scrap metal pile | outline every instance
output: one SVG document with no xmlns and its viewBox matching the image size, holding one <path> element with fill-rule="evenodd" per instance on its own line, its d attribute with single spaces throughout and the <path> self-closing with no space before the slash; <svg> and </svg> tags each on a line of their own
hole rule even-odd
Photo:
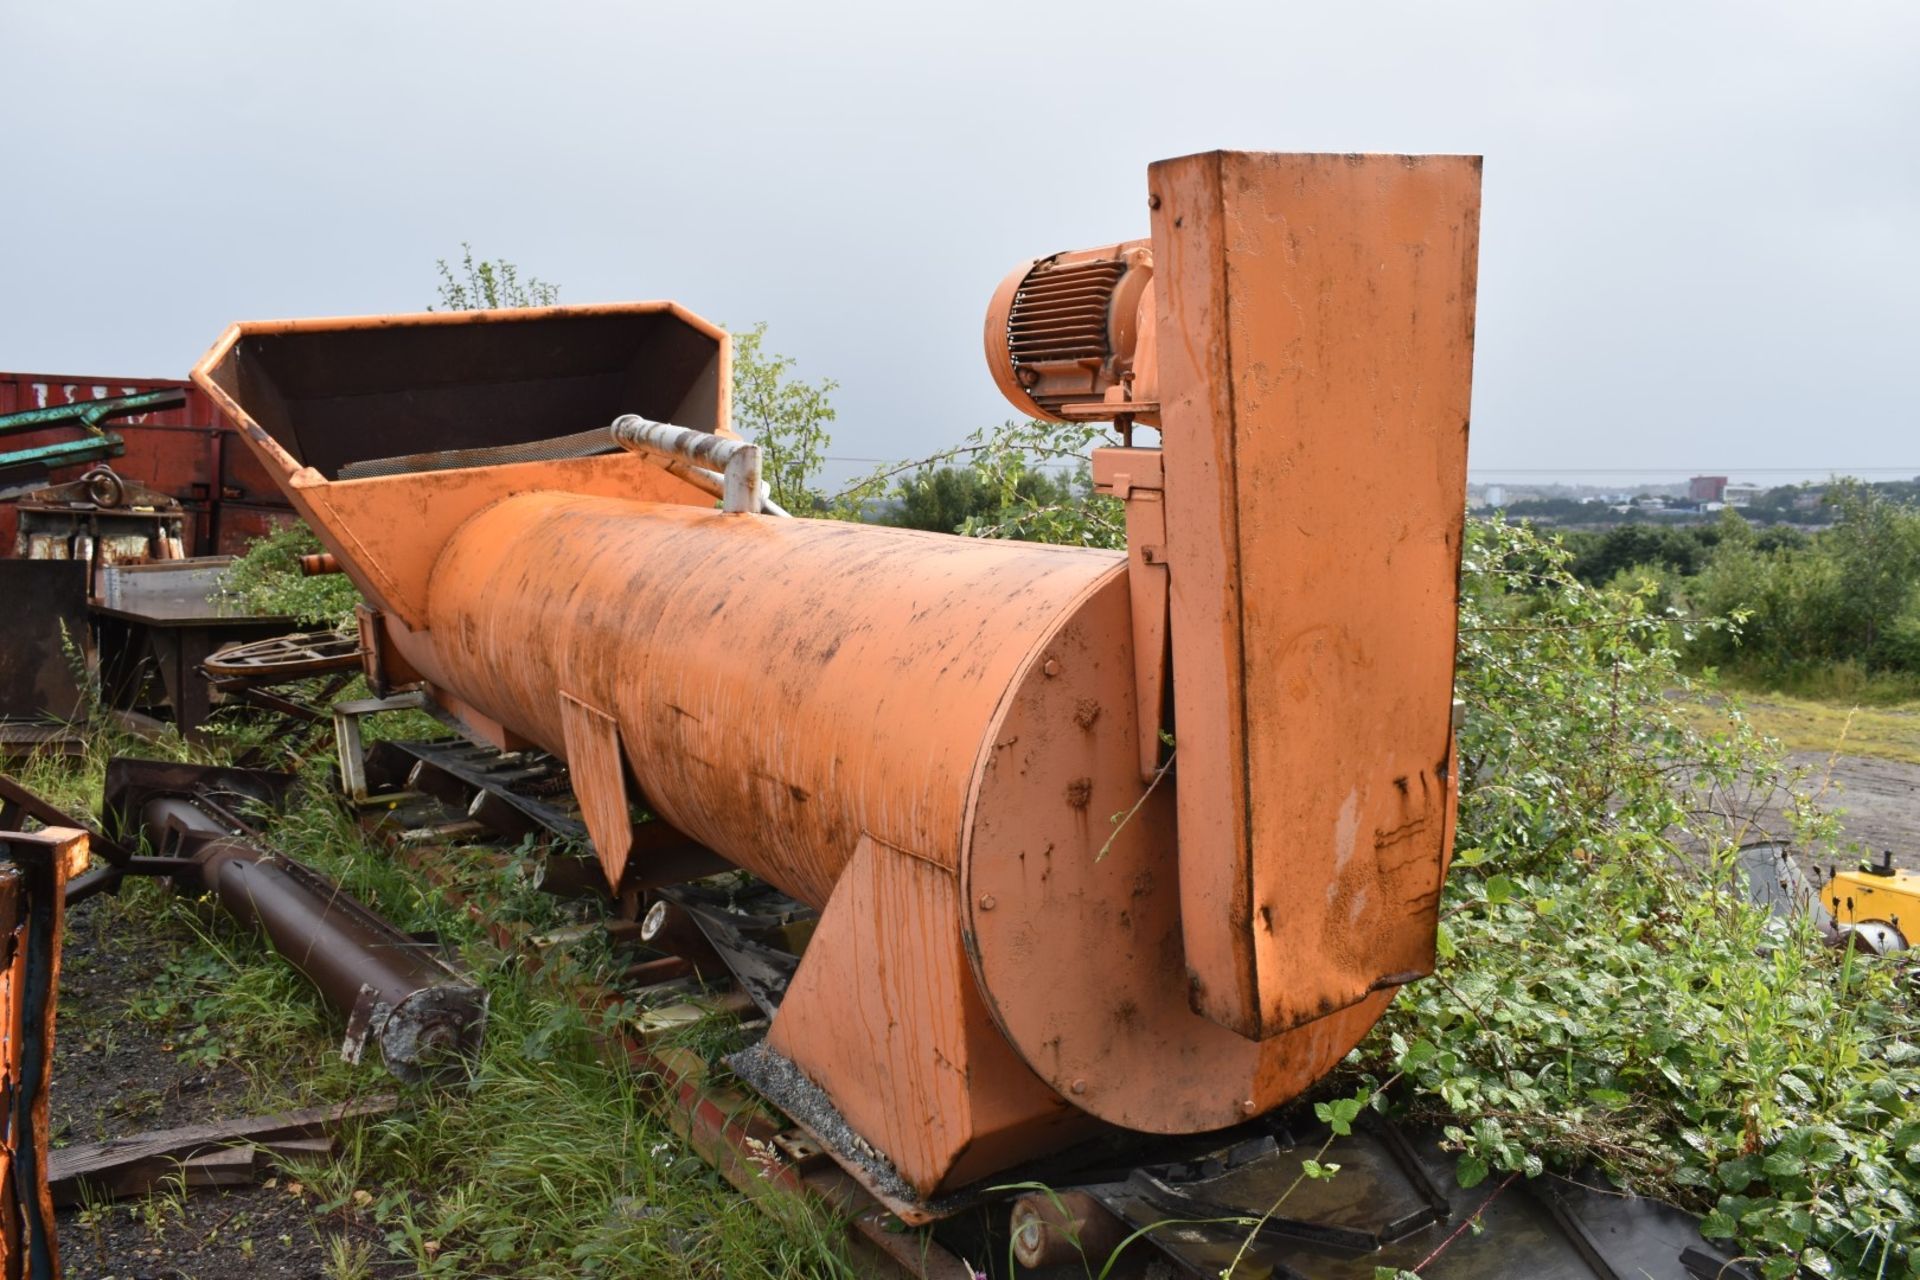
<svg viewBox="0 0 1920 1280">
<path fill-rule="evenodd" d="M 1094 451 L 1093 486 L 1125 505 L 1125 552 L 971 539 L 787 516 L 766 497 L 758 449 L 730 429 L 728 335 L 674 302 L 235 325 L 193 373 L 328 552 L 311 568 L 348 574 L 365 601 L 351 641 L 306 637 L 190 662 L 304 727 L 327 713 L 272 693 L 275 672 L 359 669 L 374 695 L 331 706 L 342 793 L 376 839 L 428 874 L 449 845 L 543 850 L 543 887 L 605 900 L 608 937 L 636 951 L 621 980 L 645 1009 L 628 1050 L 662 1081 L 662 1107 L 694 1146 L 740 1186 L 818 1196 L 846 1213 L 865 1249 L 911 1275 L 957 1276 L 984 1239 L 1042 1275 L 1157 1222 L 1113 1274 L 1212 1275 L 1242 1252 L 1250 1273 L 1344 1277 L 1428 1263 L 1427 1276 L 1739 1275 L 1676 1212 L 1546 1178 L 1495 1197 L 1458 1188 L 1436 1140 L 1364 1124 L 1325 1155 L 1355 1172 L 1276 1201 L 1325 1137 L 1294 1103 L 1357 1045 L 1401 986 L 1429 974 L 1457 799 L 1452 690 L 1477 261 L 1479 166 L 1474 158 L 1214 153 L 1161 162 L 1147 176 L 1150 238 L 1022 263 L 993 296 L 985 336 L 992 376 L 1019 410 L 1043 419 L 1112 422 L 1125 443 Z M 209 890 L 309 976 L 345 1019 L 349 1053 L 372 1042 L 402 1076 L 454 1065 L 484 1031 L 485 995 L 435 955 L 270 846 L 257 824 L 285 775 L 120 762 L 110 776 L 90 888 L 145 870 Z M 726 1072 L 649 1034 L 719 1004 L 750 1034 Z M 361 721 L 401 708 L 431 711 L 452 733 L 368 747 Z"/>
</svg>

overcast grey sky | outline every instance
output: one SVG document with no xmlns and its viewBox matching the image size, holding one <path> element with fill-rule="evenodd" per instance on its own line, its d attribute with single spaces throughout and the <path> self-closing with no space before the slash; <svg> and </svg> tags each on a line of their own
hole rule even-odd
<svg viewBox="0 0 1920 1280">
<path fill-rule="evenodd" d="M 1153 159 L 1206 149 L 1462 151 L 1486 155 L 1472 469 L 1484 478 L 1505 469 L 1920 468 L 1913 383 L 1920 332 L 1920 4 L 1887 2 L 1448 3 L 756 4 L 104 2 L 11 0 L 0 11 L 0 105 L 8 179 L 0 210 L 0 369 L 178 377 L 233 319 L 417 309 L 433 299 L 434 263 L 464 241 L 562 286 L 564 302 L 670 297 L 723 324 L 770 321 L 773 345 L 840 383 L 836 456 L 912 456 L 1007 415 L 980 358 L 980 317 L 993 284 L 1020 258 L 1145 234 L 1144 167 Z"/>
</svg>

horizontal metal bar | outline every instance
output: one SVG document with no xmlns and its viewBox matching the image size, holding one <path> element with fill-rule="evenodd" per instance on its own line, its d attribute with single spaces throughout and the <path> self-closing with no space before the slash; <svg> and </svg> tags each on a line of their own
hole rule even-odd
<svg viewBox="0 0 1920 1280">
<path fill-rule="evenodd" d="M 693 464 L 695 468 L 713 468 L 721 471 L 722 510 L 731 513 L 759 514 L 765 507 L 759 446 L 750 442 L 645 419 L 637 415 L 623 415 L 615 419 L 609 430 L 615 442 L 632 451 L 678 459 Z"/>
<path fill-rule="evenodd" d="M 62 461 L 70 463 L 114 456 L 124 452 L 124 443 L 118 435 L 110 434 L 90 436 L 33 447 L 0 454 L 0 469 L 24 463 Z"/>
<path fill-rule="evenodd" d="M 186 391 L 178 389 L 163 389 L 124 396 L 82 400 L 4 415 L 0 415 L 0 433 L 31 430 L 52 426 L 78 425 L 97 433 L 101 422 L 117 417 L 138 413 L 168 410 L 185 406 Z"/>
</svg>

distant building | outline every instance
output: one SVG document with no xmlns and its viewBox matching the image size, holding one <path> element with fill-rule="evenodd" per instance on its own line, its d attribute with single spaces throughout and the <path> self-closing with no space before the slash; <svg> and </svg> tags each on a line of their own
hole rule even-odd
<svg viewBox="0 0 1920 1280">
<path fill-rule="evenodd" d="M 1725 501 L 1724 494 L 1728 484 L 1728 476 L 1695 476 L 1688 481 L 1688 499 L 1696 503 L 1717 503 Z"/>
<path fill-rule="evenodd" d="M 1505 485 L 1493 484 L 1485 487 L 1485 506 L 1496 508 L 1502 507 L 1507 503 Z"/>
<path fill-rule="evenodd" d="M 1767 491 L 1764 486 L 1745 484 L 1725 484 L 1723 491 L 1723 500 L 1728 507 L 1743 508 L 1749 506 L 1753 500 L 1761 496 Z"/>
</svg>

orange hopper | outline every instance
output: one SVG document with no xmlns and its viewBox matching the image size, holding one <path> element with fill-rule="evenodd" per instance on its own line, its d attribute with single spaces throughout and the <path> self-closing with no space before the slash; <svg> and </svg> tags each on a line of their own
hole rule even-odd
<svg viewBox="0 0 1920 1280">
<path fill-rule="evenodd" d="M 750 1076 L 896 1204 L 933 1197 L 1076 1141 L 1102 1123 L 1164 1134 L 1218 1129 L 1288 1101 L 1339 1061 L 1377 1019 L 1398 986 L 1428 973 L 1455 809 L 1451 701 L 1473 331 L 1479 168 L 1474 158 L 1210 153 L 1158 163 L 1148 173 L 1149 239 L 1024 264 L 994 296 L 985 339 L 995 379 L 1019 408 L 1042 417 L 1117 420 L 1128 440 L 1156 427 L 1159 444 L 1097 450 L 1095 483 L 1126 504 L 1126 552 L 973 539 L 778 515 L 762 502 L 756 454 L 729 431 L 728 335 L 673 303 L 241 324 L 223 336 L 195 371 L 366 597 L 367 662 L 380 683 L 420 683 L 477 738 L 565 756 L 607 876 L 616 884 L 649 854 L 633 837 L 630 804 L 823 913 Z"/>
</svg>

